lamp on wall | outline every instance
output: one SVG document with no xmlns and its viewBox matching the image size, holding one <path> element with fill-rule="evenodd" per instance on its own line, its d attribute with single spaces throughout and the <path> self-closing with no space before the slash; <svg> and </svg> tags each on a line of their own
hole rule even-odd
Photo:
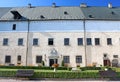
<svg viewBox="0 0 120 82">
<path fill-rule="evenodd" d="M 44 56 L 44 60 L 47 61 L 46 58 L 46 53 Z"/>
<path fill-rule="evenodd" d="M 62 58 L 62 53 L 61 55 L 61 60 Z"/>
</svg>

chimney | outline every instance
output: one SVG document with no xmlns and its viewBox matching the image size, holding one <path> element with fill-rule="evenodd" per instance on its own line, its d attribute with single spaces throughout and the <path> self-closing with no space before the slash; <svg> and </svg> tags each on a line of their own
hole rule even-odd
<svg viewBox="0 0 120 82">
<path fill-rule="evenodd" d="M 52 7 L 56 7 L 56 3 L 52 3 Z"/>
<path fill-rule="evenodd" d="M 87 6 L 87 4 L 85 3 L 81 3 L 80 6 L 82 8 L 86 8 Z"/>
<path fill-rule="evenodd" d="M 32 6 L 30 2 L 28 5 L 28 8 L 31 8 Z"/>
<path fill-rule="evenodd" d="M 110 3 L 108 3 L 108 8 L 112 8 L 112 4 Z"/>
</svg>

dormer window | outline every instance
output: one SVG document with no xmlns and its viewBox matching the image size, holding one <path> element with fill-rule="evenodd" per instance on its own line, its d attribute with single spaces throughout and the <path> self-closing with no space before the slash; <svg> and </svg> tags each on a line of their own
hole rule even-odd
<svg viewBox="0 0 120 82">
<path fill-rule="evenodd" d="M 89 15 L 89 18 L 94 18 L 93 15 Z"/>
<path fill-rule="evenodd" d="M 114 15 L 116 13 L 112 11 L 111 14 Z"/>
<path fill-rule="evenodd" d="M 40 17 L 41 19 L 45 18 L 42 14 Z"/>
<path fill-rule="evenodd" d="M 63 12 L 65 13 L 63 14 L 68 15 L 68 12 L 66 11 Z"/>
<path fill-rule="evenodd" d="M 17 11 L 15 10 L 10 12 L 12 13 L 14 17 L 12 18 L 17 19 L 21 19 L 22 17 L 20 13 Z"/>
</svg>

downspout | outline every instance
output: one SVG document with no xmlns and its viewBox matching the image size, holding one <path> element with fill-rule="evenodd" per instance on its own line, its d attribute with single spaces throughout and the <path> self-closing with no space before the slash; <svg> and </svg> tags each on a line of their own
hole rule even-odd
<svg viewBox="0 0 120 82">
<path fill-rule="evenodd" d="M 84 44 L 85 56 L 85 66 L 87 66 L 87 59 L 86 48 L 87 44 L 86 43 L 86 27 L 85 22 L 86 22 L 84 17 L 83 22 L 84 34 Z"/>
<path fill-rule="evenodd" d="M 29 32 L 30 22 L 28 18 L 27 22 L 28 22 L 27 35 L 27 41 L 26 45 L 27 43 L 26 55 L 26 66 L 29 66 L 27 65 L 28 61 L 28 54 L 29 42 Z"/>
</svg>

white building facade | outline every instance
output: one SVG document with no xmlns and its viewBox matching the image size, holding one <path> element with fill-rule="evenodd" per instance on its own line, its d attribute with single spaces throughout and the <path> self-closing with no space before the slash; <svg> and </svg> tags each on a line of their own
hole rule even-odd
<svg viewBox="0 0 120 82">
<path fill-rule="evenodd" d="M 0 59 L 1 57 L 0 64 L 3 65 L 10 65 L 12 64 L 18 66 L 16 65 L 31 66 L 37 66 L 41 65 L 42 62 L 44 62 L 45 66 L 52 66 L 52 64 L 56 63 L 60 65 L 61 67 L 63 62 L 66 66 L 76 67 L 78 65 L 82 66 L 80 67 L 89 66 L 101 66 L 99 65 L 105 66 L 109 65 L 110 66 L 119 66 L 120 62 L 120 19 L 119 12 L 116 11 L 120 9 L 120 8 L 115 9 L 104 7 L 106 8 L 99 8 L 95 7 L 91 8 L 86 6 L 85 7 L 57 7 L 53 6 L 55 7 L 36 7 L 26 8 L 28 7 L 22 8 L 11 8 L 7 10 L 7 8 L 3 15 L 2 13 L 1 15 L 0 24 Z M 113 15 L 110 15 L 112 11 Z M 0 10 L 5 10 L 4 8 Z M 105 14 L 104 16 L 101 14 Z M 99 14 L 97 13 L 102 12 Z M 98 11 L 101 10 L 103 11 Z"/>
</svg>

